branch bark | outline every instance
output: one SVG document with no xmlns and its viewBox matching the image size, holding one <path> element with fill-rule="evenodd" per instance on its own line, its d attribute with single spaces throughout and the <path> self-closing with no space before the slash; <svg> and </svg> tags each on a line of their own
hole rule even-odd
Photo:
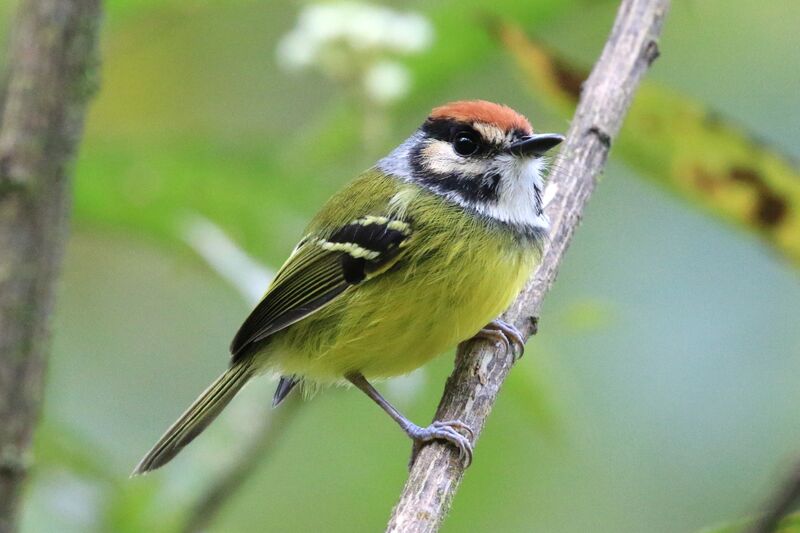
<svg viewBox="0 0 800 533">
<path fill-rule="evenodd" d="M 547 210 L 551 223 L 551 239 L 545 250 L 542 262 L 525 288 L 502 318 L 515 325 L 527 338 L 534 333 L 544 297 L 554 282 L 561 261 L 606 161 L 611 144 L 618 132 L 639 82 L 659 53 L 657 43 L 670 0 L 623 0 L 610 35 L 601 56 L 586 83 L 564 146 L 555 165 L 550 181 L 559 189 Z M 453 447 L 440 443 L 433 443 L 420 450 L 386 529 L 390 532 L 430 532 L 438 530 L 450 506 L 465 471 Z M 435 419 L 459 419 L 470 425 L 478 438 L 500 389 L 514 362 L 500 348 L 483 341 L 469 341 L 459 346 L 456 357 L 456 366 L 447 383 Z"/>
<path fill-rule="evenodd" d="M 54 298 L 54 289 L 67 230 L 69 187 L 69 169 L 81 134 L 87 102 L 96 89 L 97 53 L 96 45 L 100 14 L 100 0 L 21 0 L 18 10 L 9 56 L 7 82 L 0 120 L 0 307 L 0 533 L 15 531 L 22 488 L 29 465 L 28 453 L 41 402 L 45 364 L 49 344 L 48 325 Z"/>
</svg>

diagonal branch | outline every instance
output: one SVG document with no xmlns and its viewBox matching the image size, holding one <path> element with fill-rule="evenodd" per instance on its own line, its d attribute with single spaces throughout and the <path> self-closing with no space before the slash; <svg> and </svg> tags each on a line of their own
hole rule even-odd
<svg viewBox="0 0 800 533">
<path fill-rule="evenodd" d="M 606 161 L 611 144 L 618 132 L 639 82 L 658 55 L 657 41 L 670 0 L 623 0 L 610 35 L 601 56 L 584 87 L 581 99 L 551 180 L 559 189 L 547 210 L 551 220 L 551 239 L 545 250 L 542 262 L 529 283 L 504 315 L 503 319 L 517 326 L 526 339 L 535 332 L 537 319 L 545 296 L 553 283 L 560 263 Z M 465 471 L 454 448 L 440 443 L 433 443 L 420 450 L 387 527 L 390 532 L 429 532 L 439 529 Z M 479 436 L 494 403 L 500 387 L 514 363 L 502 350 L 483 341 L 464 342 L 458 349 L 455 368 L 448 381 L 435 418 L 440 420 L 459 419 L 470 425 Z"/>
<path fill-rule="evenodd" d="M 0 533 L 16 531 L 20 496 L 28 467 L 28 451 L 41 404 L 44 371 L 49 344 L 48 325 L 54 299 L 54 290 L 67 229 L 70 167 L 81 133 L 87 103 L 96 86 L 97 51 L 96 46 L 101 0 L 21 0 L 15 24 L 8 63 L 8 71 L 0 120 Z"/>
</svg>

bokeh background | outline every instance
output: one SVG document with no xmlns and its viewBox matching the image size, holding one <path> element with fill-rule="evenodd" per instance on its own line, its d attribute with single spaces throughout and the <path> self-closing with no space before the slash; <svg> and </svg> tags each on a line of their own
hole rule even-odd
<svg viewBox="0 0 800 533">
<path fill-rule="evenodd" d="M 36 466 L 25 508 L 23 532 L 177 532 L 196 498 L 237 456 L 269 411 L 270 381 L 252 384 L 219 422 L 162 472 L 129 481 L 128 472 L 164 429 L 226 364 L 228 341 L 250 308 L 246 297 L 196 250 L 215 246 L 207 221 L 266 269 L 277 268 L 301 235 L 303 225 L 331 193 L 411 133 L 432 106 L 464 97 L 504 102 L 528 115 L 539 131 L 566 131 L 568 123 L 531 92 L 514 62 L 485 27 L 489 15 L 509 19 L 577 65 L 588 68 L 600 52 L 618 2 L 539 0 L 383 2 L 405 14 L 417 41 L 403 41 L 390 53 L 355 52 L 323 57 L 298 36 L 298 15 L 309 10 L 307 3 L 275 0 L 108 0 L 104 27 L 102 89 L 91 110 L 75 174 L 74 215 L 59 297 L 43 419 L 35 443 Z M 693 531 L 753 514 L 800 450 L 800 289 L 797 270 L 761 243 L 665 193 L 612 157 L 544 310 L 539 333 L 505 385 L 443 530 L 447 531 L 650 532 Z M 358 392 L 335 388 L 303 404 L 242 487 L 226 503 L 210 531 L 374 531 L 382 529 L 405 478 L 410 443 L 378 409 Z M 797 34 L 800 6 L 796 0 L 678 0 L 668 18 L 659 60 L 648 77 L 735 120 L 775 149 L 800 158 L 800 52 Z M 448 354 L 414 375 L 381 386 L 414 421 L 431 418 L 453 360 Z M 0 4 L 0 31 L 6 43 L 14 1 Z"/>
</svg>

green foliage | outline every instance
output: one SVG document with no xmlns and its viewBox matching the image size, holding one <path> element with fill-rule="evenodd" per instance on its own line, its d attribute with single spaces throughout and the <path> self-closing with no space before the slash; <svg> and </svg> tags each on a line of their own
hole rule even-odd
<svg viewBox="0 0 800 533">
<path fill-rule="evenodd" d="M 438 35 L 430 53 L 409 60 L 415 83 L 409 98 L 388 110 L 382 136 L 365 140 L 362 103 L 314 75 L 282 73 L 273 58 L 276 39 L 293 24 L 299 3 L 246 0 L 108 0 L 101 90 L 90 118 L 75 175 L 75 226 L 51 372 L 46 421 L 36 437 L 37 474 L 29 510 L 31 531 L 60 530 L 66 514 L 52 500 L 71 502 L 68 490 L 42 496 L 55 477 L 66 474 L 97 490 L 96 516 L 73 531 L 177 531 L 191 501 L 210 480 L 216 463 L 236 455 L 228 445 L 204 455 L 203 445 L 222 437 L 242 441 L 249 424 L 226 430 L 224 419 L 170 468 L 136 480 L 126 478 L 136 459 L 194 395 L 225 365 L 227 337 L 247 312 L 244 304 L 178 243 L 185 215 L 198 212 L 222 227 L 237 243 L 274 268 L 286 257 L 309 217 L 334 190 L 410 133 L 430 107 L 451 99 L 480 97 L 501 100 L 533 116 L 538 129 L 564 130 L 567 120 L 547 117 L 541 107 L 548 104 L 567 117 L 581 73 L 566 65 L 536 82 L 525 61 L 511 69 L 493 35 L 485 31 L 487 20 L 513 20 L 528 33 L 552 32 L 569 40 L 576 19 L 615 2 L 448 0 L 412 3 L 431 17 Z M 701 414 L 720 408 L 728 377 L 741 404 L 734 417 L 746 426 L 748 407 L 762 420 L 766 407 L 747 396 L 767 373 L 796 376 L 788 356 L 798 340 L 779 329 L 795 312 L 793 286 L 775 269 L 700 224 L 690 225 L 678 244 L 691 247 L 690 233 L 714 240 L 738 267 L 760 273 L 745 286 L 737 276 L 710 297 L 701 261 L 695 279 L 685 270 L 670 278 L 646 261 L 667 261 L 659 243 L 676 237 L 641 220 L 644 210 L 680 219 L 621 172 L 601 187 L 548 304 L 546 324 L 508 380 L 446 527 L 453 531 L 529 531 L 533 524 L 545 531 L 640 531 L 645 523 L 655 531 L 690 530 L 712 511 L 735 517 L 746 490 L 729 483 L 725 461 L 731 454 L 734 472 L 742 468 L 737 453 L 774 453 L 779 437 L 749 447 L 742 430 L 726 419 L 736 439 L 725 440 L 721 421 L 705 424 Z M 357 395 L 330 391 L 307 404 L 266 463 L 220 517 L 216 530 L 380 530 L 403 480 L 408 445 L 376 409 Z M 747 140 L 747 133 L 725 122 L 715 130 L 705 108 L 661 88 L 641 93 L 627 136 L 615 146 L 614 155 L 694 205 L 761 234 L 788 257 L 797 231 L 781 222 L 767 232 L 755 227 L 761 180 L 729 180 L 737 165 L 755 169 L 771 194 L 796 201 L 784 158 Z M 431 415 L 452 363 L 447 355 L 429 366 L 413 399 L 399 395 L 404 412 L 419 422 Z M 687 308 L 733 314 L 729 331 L 705 322 L 693 330 Z M 707 165 L 718 197 L 703 196 L 686 168 L 699 161 Z M 730 495 L 675 516 L 673 504 L 703 500 L 690 490 Z M 690 124 L 685 143 L 673 143 L 676 116 Z M 749 350 L 758 354 L 759 365 L 740 361 L 739 374 L 727 369 Z M 516 71 L 526 71 L 536 91 L 521 92 Z M 676 422 L 690 418 L 703 426 L 696 436 Z M 737 301 L 755 291 L 765 300 L 759 307 Z M 554 54 L 545 53 L 536 69 L 553 69 Z M 776 415 L 771 432 L 794 425 Z M 684 464 L 699 455 L 708 473 Z M 0 9 L 0 34 L 7 25 L 5 3 Z M 681 478 L 683 469 L 711 486 Z M 693 392 L 703 405 L 680 403 Z M 645 289 L 655 282 L 669 283 L 669 290 Z M 254 400 L 254 417 L 269 402 Z M 769 341 L 759 345 L 751 331 L 762 333 Z M 709 338 L 706 351 L 689 346 Z M 590 23 L 606 31 L 602 17 Z M 666 129 L 651 132 L 653 119 Z M 716 281 L 724 273 L 708 266 Z M 523 48 L 531 62 L 535 48 Z"/>
</svg>

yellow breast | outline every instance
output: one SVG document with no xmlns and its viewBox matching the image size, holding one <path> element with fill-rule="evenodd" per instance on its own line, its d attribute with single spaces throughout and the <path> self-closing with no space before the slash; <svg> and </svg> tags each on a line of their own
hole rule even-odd
<svg viewBox="0 0 800 533">
<path fill-rule="evenodd" d="M 369 378 L 391 377 L 409 372 L 473 335 L 506 308 L 523 286 L 538 258 L 536 248 L 521 245 L 513 236 L 433 197 L 408 196 L 406 204 L 398 206 L 412 222 L 414 232 L 401 259 L 390 270 L 347 291 L 328 306 L 279 333 L 262 359 L 277 372 L 297 375 L 322 383 L 340 381 L 345 373 L 359 371 Z"/>
</svg>

